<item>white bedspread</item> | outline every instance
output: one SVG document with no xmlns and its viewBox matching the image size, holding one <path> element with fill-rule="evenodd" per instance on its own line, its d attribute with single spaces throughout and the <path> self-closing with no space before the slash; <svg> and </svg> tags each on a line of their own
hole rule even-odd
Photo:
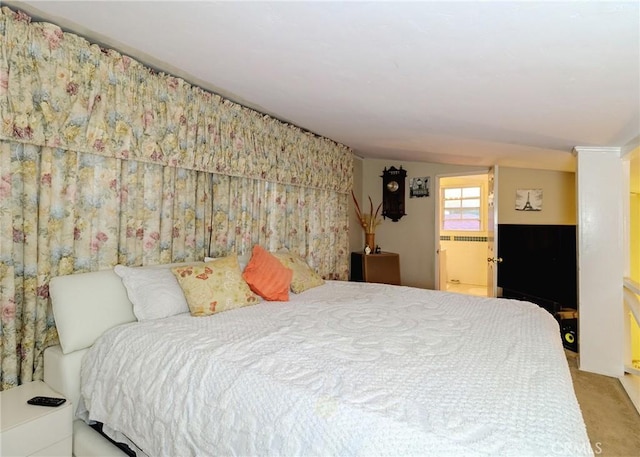
<svg viewBox="0 0 640 457">
<path fill-rule="evenodd" d="M 260 456 L 488 455 L 519 456 L 593 455 L 573 388 L 556 321 L 544 310 L 530 303 L 465 296 L 405 287 L 329 281 L 324 285 L 293 296 L 291 302 L 267 302 L 198 319 L 185 314 L 160 320 L 129 324 L 110 330 L 88 352 L 82 371 L 82 394 L 88 413 L 82 413 L 83 418 L 103 422 L 110 429 L 122 432 L 149 456 L 225 455 Z"/>
</svg>

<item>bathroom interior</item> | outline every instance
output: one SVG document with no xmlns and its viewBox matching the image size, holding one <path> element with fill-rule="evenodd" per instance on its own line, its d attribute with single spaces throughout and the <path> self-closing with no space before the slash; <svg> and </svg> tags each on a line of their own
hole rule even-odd
<svg viewBox="0 0 640 457">
<path fill-rule="evenodd" d="M 487 262 L 488 244 L 487 230 L 488 210 L 487 200 L 488 196 L 488 174 L 476 174 L 472 175 L 448 176 L 438 177 L 439 210 L 438 227 L 439 253 L 438 257 L 439 289 L 459 293 L 482 296 L 488 296 L 487 283 L 488 266 Z M 446 223 L 453 213 L 459 213 L 460 220 Z M 444 198 L 448 193 L 451 198 Z"/>
</svg>

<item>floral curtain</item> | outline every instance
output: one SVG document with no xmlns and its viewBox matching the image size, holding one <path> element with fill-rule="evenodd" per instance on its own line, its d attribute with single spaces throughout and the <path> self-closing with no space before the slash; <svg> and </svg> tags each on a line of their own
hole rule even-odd
<svg viewBox="0 0 640 457">
<path fill-rule="evenodd" d="M 245 254 L 256 242 L 271 250 L 285 247 L 299 253 L 326 278 L 344 279 L 348 278 L 348 191 L 351 185 L 351 154 L 346 148 L 207 93 L 171 76 L 155 75 L 136 62 L 111 51 L 102 50 L 50 24 L 31 24 L 28 17 L 3 7 L 0 17 L 0 114 L 0 306 L 2 311 L 0 333 L 0 378 L 2 390 L 43 376 L 43 350 L 58 341 L 48 299 L 48 280 L 53 276 L 110 268 L 116 264 L 141 265 L 194 260 L 236 252 Z"/>
<path fill-rule="evenodd" d="M 300 187 L 244 178 L 235 178 L 222 175 L 211 175 L 213 183 L 213 226 L 212 241 L 209 250 L 210 255 L 216 257 L 230 252 L 249 253 L 255 243 L 273 251 L 285 248 L 299 254 L 326 279 L 347 279 L 349 274 L 348 255 L 348 195 L 319 189 Z"/>
<path fill-rule="evenodd" d="M 222 98 L 169 75 L 156 74 L 138 62 L 113 50 L 105 50 L 76 35 L 62 32 L 58 26 L 46 23 L 30 23 L 29 17 L 4 7 L 0 12 L 0 33 L 4 47 L 0 55 L 0 138 L 124 159 L 131 159 L 216 173 L 326 189 L 347 193 L 351 190 L 352 156 L 348 148 Z"/>
</svg>

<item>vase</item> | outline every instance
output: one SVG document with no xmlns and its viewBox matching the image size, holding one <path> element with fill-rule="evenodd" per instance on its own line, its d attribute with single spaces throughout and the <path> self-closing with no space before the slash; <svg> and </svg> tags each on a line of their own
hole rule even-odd
<svg viewBox="0 0 640 457">
<path fill-rule="evenodd" d="M 374 252 L 375 248 L 375 233 L 365 233 L 365 246 L 369 246 L 372 252 Z"/>
</svg>

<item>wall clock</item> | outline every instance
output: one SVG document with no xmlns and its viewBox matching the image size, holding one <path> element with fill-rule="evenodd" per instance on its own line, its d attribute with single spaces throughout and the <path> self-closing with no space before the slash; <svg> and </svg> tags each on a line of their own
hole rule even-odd
<svg viewBox="0 0 640 457">
<path fill-rule="evenodd" d="M 399 170 L 392 166 L 388 169 L 385 167 L 381 176 L 383 179 L 383 209 L 382 214 L 384 218 L 389 218 L 395 222 L 405 215 L 405 183 L 407 172 L 402 169 L 402 165 Z"/>
</svg>

